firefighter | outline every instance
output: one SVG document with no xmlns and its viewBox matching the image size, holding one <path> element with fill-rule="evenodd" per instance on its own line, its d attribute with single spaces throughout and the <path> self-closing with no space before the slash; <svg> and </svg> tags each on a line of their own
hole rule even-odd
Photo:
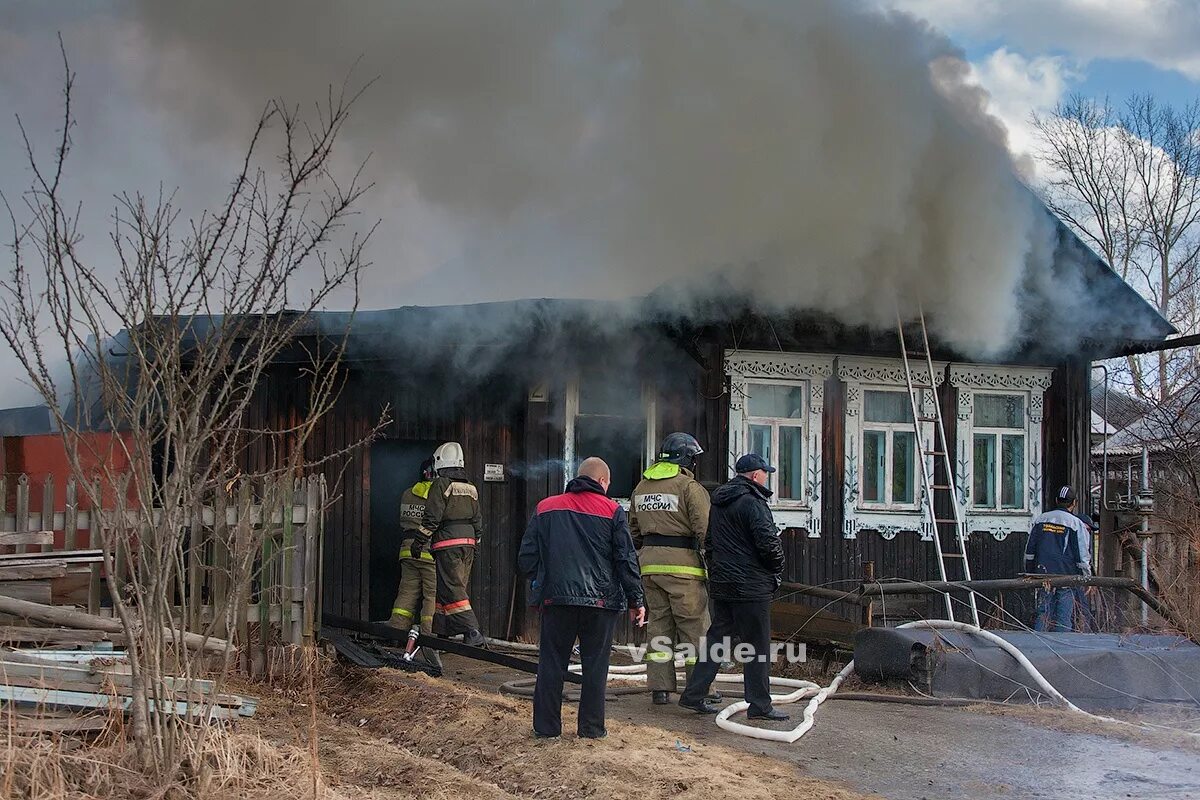
<svg viewBox="0 0 1200 800">
<path fill-rule="evenodd" d="M 699 551 L 708 525 L 710 499 L 707 492 L 695 479 L 692 471 L 696 457 L 704 452 L 695 437 L 686 433 L 672 433 L 665 438 L 659 450 L 658 460 L 644 472 L 631 501 L 630 526 L 635 545 L 638 550 L 648 616 L 647 634 L 650 644 L 646 653 L 648 681 L 654 705 L 664 705 L 670 702 L 670 693 L 676 691 L 675 645 L 690 645 L 692 657 L 697 653 L 709 621 L 705 568 Z M 690 676 L 695 657 L 685 660 L 685 669 Z"/>
<path fill-rule="evenodd" d="M 435 611 L 438 621 L 434 626 L 446 635 L 464 633 L 464 644 L 481 647 L 486 641 L 468 595 L 468 587 L 477 544 L 481 533 L 481 514 L 477 488 L 467 479 L 462 447 L 458 442 L 449 442 L 438 447 L 433 456 L 433 467 L 436 473 L 425 502 L 422 522 L 412 548 L 413 558 L 428 550 L 435 559 L 437 578 L 437 598 Z"/>
<path fill-rule="evenodd" d="M 419 607 L 420 613 L 418 625 L 421 631 L 432 633 L 436 596 L 436 572 L 433 554 L 422 550 L 416 557 L 412 552 L 413 540 L 419 533 L 423 519 L 426 501 L 434 476 L 433 459 L 426 459 L 421 466 L 421 479 L 403 493 L 400 505 L 400 544 L 399 557 L 402 567 L 400 583 L 389 624 L 407 632 L 412 625 Z"/>
</svg>

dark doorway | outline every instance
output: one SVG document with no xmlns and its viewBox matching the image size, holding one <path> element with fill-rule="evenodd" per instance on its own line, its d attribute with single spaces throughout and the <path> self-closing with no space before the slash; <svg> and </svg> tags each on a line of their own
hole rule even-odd
<svg viewBox="0 0 1200 800">
<path fill-rule="evenodd" d="M 441 441 L 386 440 L 373 443 L 370 450 L 371 544 L 369 612 L 371 620 L 383 620 L 389 617 L 399 582 L 400 568 L 397 556 L 400 542 L 398 522 L 400 500 L 403 492 L 420 479 L 420 464 L 431 455 Z"/>
</svg>

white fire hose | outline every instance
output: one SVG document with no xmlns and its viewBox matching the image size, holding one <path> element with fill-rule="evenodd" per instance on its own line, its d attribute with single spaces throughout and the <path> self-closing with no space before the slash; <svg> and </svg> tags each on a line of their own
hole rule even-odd
<svg viewBox="0 0 1200 800">
<path fill-rule="evenodd" d="M 799 739 L 814 726 L 816 709 L 838 690 L 843 681 L 853 672 L 855 662 L 851 661 L 839 672 L 828 686 L 823 687 L 811 681 L 776 677 L 770 679 L 772 688 L 790 689 L 789 694 L 772 694 L 772 703 L 782 705 L 793 704 L 808 699 L 801 722 L 790 730 L 767 729 L 733 721 L 730 717 L 750 707 L 747 701 L 734 702 L 720 711 L 716 717 L 716 724 L 724 730 L 758 739 L 792 743 Z M 1098 721 L 1139 726 L 1109 717 L 1095 715 L 1080 709 L 1053 687 L 1020 650 L 1006 640 L 991 632 L 969 624 L 946 620 L 921 620 L 896 626 L 900 628 L 919 628 L 956 630 L 980 636 L 995 644 L 1013 657 L 1032 678 L 1038 687 L 1057 704 L 1071 711 Z M 611 666 L 608 673 L 608 680 L 646 681 L 646 664 L 636 664 L 628 666 Z M 718 674 L 715 681 L 725 683 L 741 683 L 744 677 L 739 674 Z M 581 672 L 581 665 L 573 664 L 568 668 L 573 672 Z M 683 666 L 678 660 L 675 666 Z"/>
</svg>

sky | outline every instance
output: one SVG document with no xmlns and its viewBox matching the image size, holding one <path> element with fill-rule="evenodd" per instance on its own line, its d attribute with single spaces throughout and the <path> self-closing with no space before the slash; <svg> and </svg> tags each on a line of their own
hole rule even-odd
<svg viewBox="0 0 1200 800">
<path fill-rule="evenodd" d="M 1071 94 L 1110 99 L 1118 105 L 1134 93 L 1151 93 L 1164 102 L 1183 105 L 1200 100 L 1200 0 L 877 0 L 878 7 L 915 14 L 947 34 L 962 49 L 979 82 L 992 96 L 990 108 L 1010 129 L 1010 144 L 1016 153 L 1028 153 L 1036 147 L 1029 125 L 1030 113 L 1047 113 L 1058 101 Z"/>
<path fill-rule="evenodd" d="M 155 0 L 0 0 L 0 167 L 0 188 L 11 201 L 30 180 L 14 115 L 20 115 L 40 158 L 51 153 L 60 113 L 61 74 L 56 35 L 62 35 L 77 75 L 73 164 L 69 174 L 70 190 L 84 200 L 86 245 L 103 249 L 112 194 L 127 190 L 174 193 L 187 212 L 217 203 L 228 185 L 228 166 L 249 131 L 253 113 L 266 98 L 245 90 L 247 84 L 286 88 L 299 70 L 314 83 L 340 80 L 360 57 L 364 73 L 383 63 L 384 98 L 396 82 L 385 70 L 401 59 L 392 49 L 421 49 L 427 42 L 394 43 L 392 27 L 363 25 L 362 9 L 385 8 L 394 16 L 405 3 L 359 4 L 357 27 L 336 10 L 268 23 L 297 35 L 258 47 L 241 19 L 213 11 L 222 3 L 159 3 Z M 1034 146 L 1028 116 L 1047 111 L 1072 92 L 1121 102 L 1133 92 L 1150 92 L 1166 102 L 1184 104 L 1200 98 L 1200 0 L 837 0 L 879 12 L 912 15 L 957 47 L 968 66 L 967 80 L 987 91 L 986 107 L 1007 128 L 1007 144 L 1020 168 L 1029 169 Z M 367 308 L 445 302 L 527 296 L 552 289 L 515 280 L 505 271 L 472 275 L 480 262 L 521 257 L 526 250 L 565 252 L 598 229 L 578 231 L 557 222 L 578 209 L 519 205 L 504 217 L 482 215 L 487 196 L 472 199 L 451 216 L 430 181 L 419 181 L 421 164 L 407 164 L 412 175 L 379 182 L 368 213 L 386 221 L 372 256 L 386 291 L 369 285 L 362 301 Z M 446 93 L 465 92 L 451 73 L 459 54 L 434 44 L 424 56 L 447 59 L 440 71 L 398 82 L 410 90 L 427 81 Z M 470 41 L 482 47 L 508 36 L 516 47 L 541 44 L 527 25 L 509 32 L 501 19 L 487 21 L 499 34 Z M 351 138 L 342 154 L 351 162 L 372 153 L 374 170 L 390 170 L 392 152 L 369 149 L 368 138 Z M 560 132 L 554 131 L 504 152 L 531 159 Z M 570 276 L 583 294 L 602 281 L 582 262 Z M 314 42 L 336 41 L 343 49 L 334 60 L 325 53 L 298 52 L 311 35 Z M 506 185 L 498 172 L 493 181 L 444 186 L 447 195 Z M 509 86 L 495 82 L 496 98 L 470 97 L 472 103 L 503 102 Z M 0 406 L 33 398 L 0 388 Z M 794 10 L 789 0 L 762 0 L 762 5 Z M 11 355 L 0 354 L 0 374 L 12 372 Z M 547 79 L 544 89 L 553 92 L 574 84 Z M 768 140 L 758 135 L 740 143 L 749 148 Z M 613 86 L 588 87 L 604 99 Z M 534 103 L 520 110 L 536 114 L 546 110 Z M 203 41 L 208 51 L 198 58 L 195 41 Z M 770 66 L 751 62 L 748 75 Z M 570 52 L 557 63 L 572 67 Z M 613 242 L 628 232 L 614 227 Z M 620 72 L 604 76 L 618 85 Z M 518 58 L 514 70 L 530 66 Z M 724 28 L 703 32 L 720 37 Z"/>
</svg>

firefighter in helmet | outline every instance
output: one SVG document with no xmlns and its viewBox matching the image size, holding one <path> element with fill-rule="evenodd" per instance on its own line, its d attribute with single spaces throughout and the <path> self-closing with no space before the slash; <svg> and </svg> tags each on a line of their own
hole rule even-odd
<svg viewBox="0 0 1200 800">
<path fill-rule="evenodd" d="M 670 693 L 676 691 L 674 646 L 687 643 L 696 654 L 709 621 L 706 572 L 699 552 L 709 523 L 710 497 L 693 475 L 695 460 L 704 451 L 695 437 L 686 433 L 671 433 L 663 440 L 656 462 L 647 469 L 633 493 L 629 518 L 631 531 L 639 556 L 648 617 L 647 635 L 650 643 L 646 653 L 648 680 L 654 704 L 670 703 Z M 693 658 L 684 665 L 689 675 L 695 662 Z"/>
<path fill-rule="evenodd" d="M 476 549 L 481 533 L 481 513 L 477 489 L 468 479 L 461 444 L 450 441 L 438 447 L 433 456 L 433 467 L 436 474 L 425 501 L 422 521 L 412 548 L 414 558 L 427 550 L 433 555 L 437 574 L 436 629 L 447 635 L 462 633 L 466 644 L 479 647 L 486 642 L 467 592 Z"/>
<path fill-rule="evenodd" d="M 390 624 L 404 631 L 408 631 L 413 624 L 419 607 L 420 614 L 418 625 L 421 632 L 432 633 L 436 594 L 436 570 L 432 553 L 422 550 L 415 556 L 412 551 L 414 538 L 418 536 L 423 521 L 426 499 L 435 476 L 432 457 L 421 464 L 421 479 L 403 493 L 400 505 L 401 540 L 399 553 L 402 569 L 398 592 L 392 610 Z"/>
</svg>

